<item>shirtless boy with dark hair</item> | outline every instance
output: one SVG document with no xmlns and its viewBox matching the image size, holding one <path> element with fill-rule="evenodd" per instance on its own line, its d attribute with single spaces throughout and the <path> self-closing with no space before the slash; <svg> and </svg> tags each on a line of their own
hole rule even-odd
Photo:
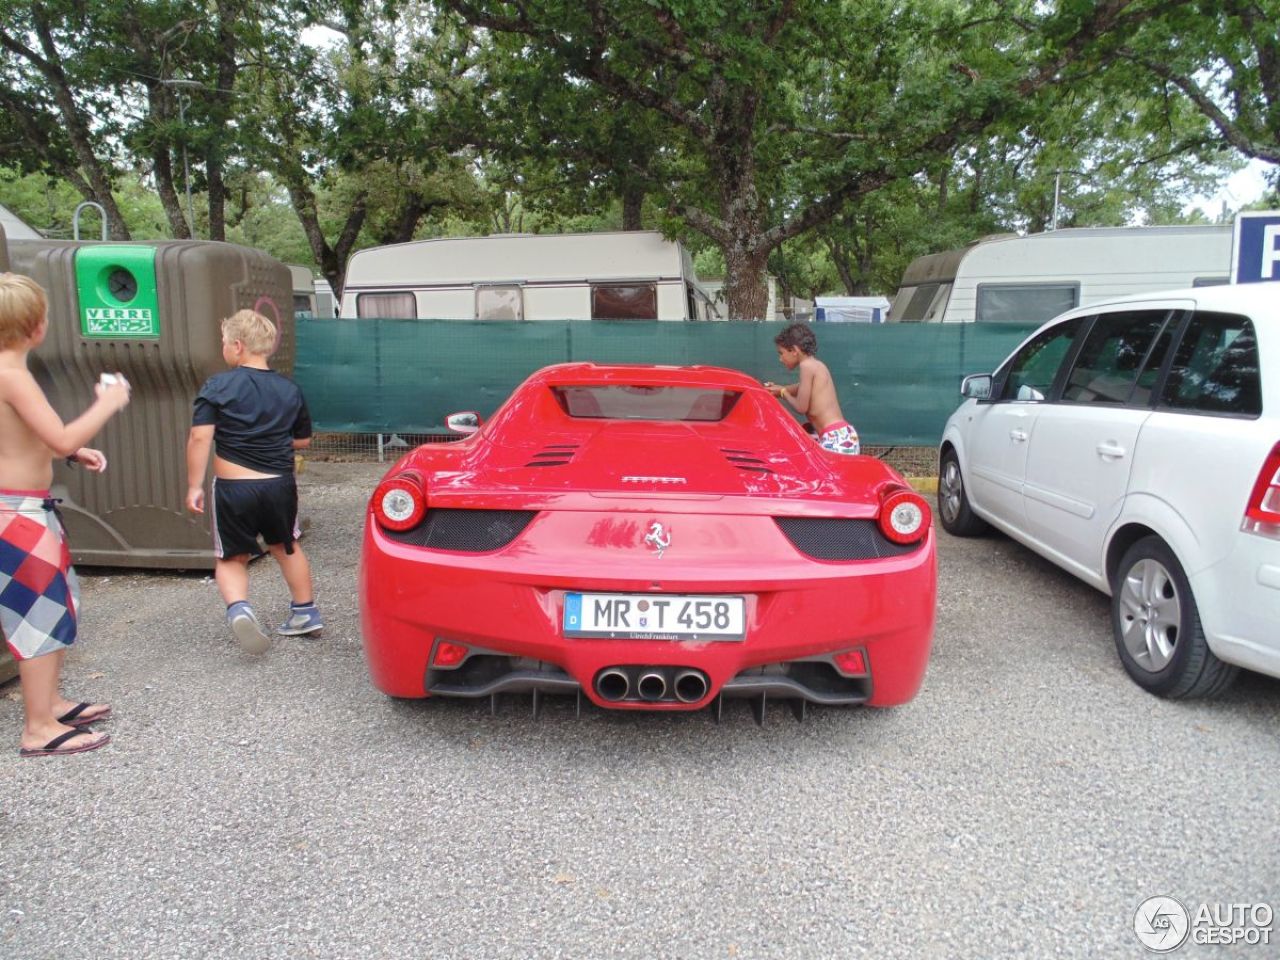
<svg viewBox="0 0 1280 960">
<path fill-rule="evenodd" d="M 806 416 L 814 428 L 817 440 L 824 449 L 840 454 L 855 455 L 861 451 L 857 431 L 843 419 L 830 371 L 824 363 L 816 358 L 817 338 L 809 325 L 793 322 L 774 338 L 780 362 L 789 370 L 799 369 L 799 381 L 785 386 L 765 381 L 765 388 Z"/>
</svg>

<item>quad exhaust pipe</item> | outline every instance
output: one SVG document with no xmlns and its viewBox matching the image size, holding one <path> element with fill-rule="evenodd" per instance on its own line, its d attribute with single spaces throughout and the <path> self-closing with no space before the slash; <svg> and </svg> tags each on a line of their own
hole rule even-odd
<svg viewBox="0 0 1280 960">
<path fill-rule="evenodd" d="M 648 671 L 641 675 L 637 684 L 637 692 L 642 699 L 648 701 L 660 701 L 667 692 L 667 682 L 663 674 L 655 671 Z"/>
<path fill-rule="evenodd" d="M 602 699 L 612 702 L 624 701 L 630 691 L 630 678 L 624 670 L 617 668 L 611 668 L 604 671 L 596 678 L 596 690 Z"/>
<path fill-rule="evenodd" d="M 692 703 L 700 700 L 706 695 L 708 688 L 707 676 L 698 670 L 684 670 L 677 674 L 673 685 L 676 698 L 682 703 Z"/>
<path fill-rule="evenodd" d="M 604 669 L 596 677 L 594 688 L 601 700 L 613 703 L 624 701 L 664 702 L 695 703 L 705 698 L 710 688 L 709 679 L 702 670 L 664 666 L 618 666 Z"/>
</svg>

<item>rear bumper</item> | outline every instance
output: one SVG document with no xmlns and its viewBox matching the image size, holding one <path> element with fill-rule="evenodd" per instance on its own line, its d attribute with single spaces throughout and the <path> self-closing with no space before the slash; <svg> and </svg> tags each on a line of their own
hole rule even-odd
<svg viewBox="0 0 1280 960">
<path fill-rule="evenodd" d="M 1242 533 L 1235 540 L 1232 551 L 1222 561 L 1190 575 L 1190 581 L 1208 643 L 1215 655 L 1226 662 L 1272 676 L 1280 677 L 1280 552 L 1274 539 Z"/>
<path fill-rule="evenodd" d="M 638 577 L 635 563 L 579 561 L 575 570 L 516 545 L 494 554 L 472 555 L 410 547 L 387 539 L 371 521 L 366 523 L 359 580 L 363 642 L 372 680 L 379 689 L 396 697 L 483 696 L 505 691 L 579 692 L 601 707 L 616 709 L 698 709 L 720 695 L 796 697 L 814 702 L 841 702 L 888 706 L 909 701 L 921 686 L 930 651 L 935 614 L 936 560 L 932 531 L 917 551 L 898 557 L 862 561 L 816 562 L 794 552 L 775 563 L 762 563 L 749 554 L 730 562 L 648 565 L 648 578 Z M 738 594 L 747 598 L 747 632 L 743 641 L 688 642 L 565 638 L 561 627 L 565 592 L 574 590 L 635 593 Z M 706 694 L 691 702 L 608 701 L 594 687 L 601 672 L 616 666 L 700 671 L 706 678 Z M 436 639 L 451 641 L 508 661 L 491 666 L 490 688 L 463 674 L 428 668 Z M 831 654 L 855 648 L 864 650 L 869 676 L 847 685 L 815 679 L 810 669 L 792 670 L 786 664 L 829 660 Z"/>
</svg>

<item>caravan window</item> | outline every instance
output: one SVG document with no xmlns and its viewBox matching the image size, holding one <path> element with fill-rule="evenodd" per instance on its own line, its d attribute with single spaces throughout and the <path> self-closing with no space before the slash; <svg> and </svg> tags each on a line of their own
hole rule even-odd
<svg viewBox="0 0 1280 960">
<path fill-rule="evenodd" d="M 657 320 L 657 293 L 655 284 L 591 284 L 591 319 L 626 319 Z"/>
<path fill-rule="evenodd" d="M 928 321 L 934 319 L 938 311 L 945 307 L 951 285 L 938 283 L 925 283 L 913 288 L 905 288 L 912 291 L 900 315 L 895 314 L 895 319 L 908 322 L 915 321 Z M 901 301 L 902 293 L 900 292 L 896 300 Z M 899 306 L 895 301 L 894 310 Z"/>
<path fill-rule="evenodd" d="M 522 287 L 515 285 L 492 285 L 478 287 L 476 291 L 476 320 L 524 320 Z"/>
<path fill-rule="evenodd" d="M 978 322 L 1031 324 L 1038 324 L 1079 305 L 1080 283 L 1066 283 L 1014 284 L 978 284 L 975 318 Z"/>
<path fill-rule="evenodd" d="M 417 315 L 415 295 L 411 292 L 402 293 L 361 293 L 356 296 L 357 318 L 393 319 L 397 318 L 415 319 Z"/>
</svg>

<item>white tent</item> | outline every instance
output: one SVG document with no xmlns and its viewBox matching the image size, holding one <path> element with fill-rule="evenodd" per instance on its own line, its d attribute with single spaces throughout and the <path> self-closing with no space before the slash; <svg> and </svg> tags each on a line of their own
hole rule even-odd
<svg viewBox="0 0 1280 960">
<path fill-rule="evenodd" d="M 882 296 L 855 297 L 851 296 L 834 296 L 830 297 L 816 297 L 814 303 L 815 317 L 816 321 L 835 322 L 866 322 L 877 323 L 885 321 L 890 304 L 889 298 Z"/>
</svg>

